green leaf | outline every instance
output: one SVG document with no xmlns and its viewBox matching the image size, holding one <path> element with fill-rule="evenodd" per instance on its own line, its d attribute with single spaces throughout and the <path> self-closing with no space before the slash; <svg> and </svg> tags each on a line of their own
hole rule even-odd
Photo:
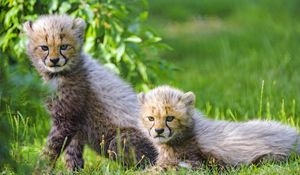
<svg viewBox="0 0 300 175">
<path fill-rule="evenodd" d="M 163 39 L 160 37 L 152 37 L 152 38 L 147 41 L 154 43 L 159 42 Z"/>
<path fill-rule="evenodd" d="M 87 36 L 86 41 L 84 45 L 84 50 L 88 52 L 89 52 L 93 49 L 95 41 L 95 38 L 93 37 L 88 37 Z"/>
<path fill-rule="evenodd" d="M 5 16 L 4 25 L 5 27 L 9 27 L 12 23 L 14 17 L 18 14 L 19 10 L 18 6 L 14 6 L 16 7 L 13 7 L 7 12 Z"/>
<path fill-rule="evenodd" d="M 135 35 L 133 35 L 129 37 L 124 40 L 128 42 L 138 43 L 142 42 L 142 39 L 139 37 Z"/>
<path fill-rule="evenodd" d="M 148 77 L 146 69 L 146 67 L 142 62 L 138 61 L 137 64 L 137 66 L 138 70 L 142 77 L 145 82 L 148 82 Z"/>
<path fill-rule="evenodd" d="M 139 19 L 142 21 L 145 21 L 148 17 L 148 13 L 149 12 L 145 11 L 143 12 L 139 15 Z"/>
<path fill-rule="evenodd" d="M 106 63 L 105 65 L 104 63 L 104 67 L 105 67 L 114 72 L 117 74 L 120 74 L 120 70 L 117 68 L 115 64 L 110 63 Z"/>
<path fill-rule="evenodd" d="M 105 46 L 104 44 L 100 44 L 101 52 L 102 50 L 102 55 L 105 61 L 107 62 L 111 62 L 112 55 L 109 51 Z"/>
<path fill-rule="evenodd" d="M 119 47 L 118 48 L 116 51 L 116 61 L 119 62 L 120 62 L 123 55 L 125 51 L 125 44 L 123 44 Z"/>
<path fill-rule="evenodd" d="M 71 5 L 69 3 L 65 2 L 63 2 L 59 8 L 59 13 L 62 14 L 66 13 L 71 7 Z"/>
<path fill-rule="evenodd" d="M 52 13 L 57 10 L 59 1 L 57 0 L 52 0 L 50 4 L 49 11 L 49 13 Z"/>
</svg>

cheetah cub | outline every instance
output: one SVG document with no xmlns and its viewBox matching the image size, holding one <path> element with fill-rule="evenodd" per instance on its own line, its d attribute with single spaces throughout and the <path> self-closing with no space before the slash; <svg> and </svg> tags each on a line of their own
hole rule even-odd
<svg viewBox="0 0 300 175">
<path fill-rule="evenodd" d="M 69 170 L 76 170 L 84 167 L 83 152 L 85 145 L 87 145 L 97 152 L 109 157 L 111 153 L 116 153 L 124 151 L 125 163 L 129 165 L 135 165 L 140 162 L 142 164 L 149 160 L 151 162 L 155 159 L 156 153 L 155 149 L 147 138 L 143 137 L 137 126 L 139 106 L 136 94 L 130 86 L 119 77 L 106 69 L 95 60 L 83 52 L 82 48 L 84 39 L 85 22 L 79 18 L 74 19 L 66 15 L 48 15 L 39 17 L 35 22 L 29 21 L 24 24 L 24 30 L 28 38 L 27 52 L 33 64 L 44 80 L 50 84 L 54 85 L 54 95 L 48 99 L 47 107 L 52 119 L 52 126 L 41 158 L 45 165 L 39 164 L 37 169 L 52 171 L 57 160 L 61 152 L 65 150 L 65 157 L 66 165 Z M 118 146 L 118 140 L 124 141 L 124 145 Z M 119 129 L 120 135 L 117 134 Z"/>
<path fill-rule="evenodd" d="M 283 125 L 274 121 L 259 121 L 255 120 L 246 122 L 239 122 L 217 121 L 206 119 L 200 112 L 195 109 L 195 95 L 191 92 L 186 93 L 168 86 L 162 86 L 154 89 L 145 94 L 140 92 L 139 99 L 141 105 L 140 126 L 143 131 L 152 141 L 157 148 L 158 152 L 157 166 L 163 168 L 170 168 L 179 167 L 183 165 L 195 168 L 199 167 L 205 162 L 213 162 L 221 166 L 237 166 L 243 164 L 259 163 L 263 160 L 282 161 L 289 157 L 292 151 L 299 153 L 298 141 L 299 137 L 295 129 Z"/>
</svg>

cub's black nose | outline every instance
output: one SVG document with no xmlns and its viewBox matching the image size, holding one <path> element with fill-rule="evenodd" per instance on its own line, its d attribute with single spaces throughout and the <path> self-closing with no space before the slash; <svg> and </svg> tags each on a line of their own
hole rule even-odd
<svg viewBox="0 0 300 175">
<path fill-rule="evenodd" d="M 60 58 L 53 58 L 55 59 L 50 59 L 50 60 L 54 65 L 58 63 L 59 59 Z"/>
<path fill-rule="evenodd" d="M 158 134 L 162 134 L 164 131 L 163 127 L 162 129 L 155 129 L 155 132 Z"/>
</svg>

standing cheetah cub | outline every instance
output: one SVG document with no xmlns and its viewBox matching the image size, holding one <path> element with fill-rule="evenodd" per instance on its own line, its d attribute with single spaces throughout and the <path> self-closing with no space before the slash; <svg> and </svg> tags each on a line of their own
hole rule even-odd
<svg viewBox="0 0 300 175">
<path fill-rule="evenodd" d="M 166 86 L 162 86 L 156 88 L 145 94 L 143 93 L 139 94 L 139 100 L 141 105 L 140 126 L 143 131 L 152 141 L 157 148 L 159 153 L 157 163 L 158 167 L 166 168 L 175 167 L 182 165 L 188 165 L 195 168 L 206 161 L 215 162 L 219 165 L 226 166 L 236 166 L 242 164 L 246 164 L 257 163 L 263 160 L 281 161 L 287 159 L 293 150 L 299 153 L 298 141 L 299 137 L 295 129 L 283 125 L 274 121 L 259 121 L 255 120 L 246 122 L 238 122 L 216 121 L 207 119 L 199 112 L 194 108 L 195 100 L 195 95 L 191 92 L 183 93 L 182 91 Z"/>
<path fill-rule="evenodd" d="M 147 138 L 143 137 L 137 127 L 139 106 L 136 94 L 131 87 L 120 78 L 106 69 L 82 51 L 82 47 L 84 38 L 85 23 L 81 18 L 74 19 L 66 15 L 49 15 L 40 17 L 34 22 L 29 21 L 24 24 L 24 29 L 28 38 L 27 52 L 33 64 L 44 80 L 53 84 L 55 88 L 55 95 L 48 102 L 47 106 L 52 118 L 52 126 L 42 156 L 43 161 L 45 165 L 37 167 L 39 169 L 51 171 L 62 150 L 66 150 L 65 155 L 66 165 L 69 170 L 75 170 L 84 166 L 84 162 L 82 157 L 84 146 L 88 145 L 97 152 L 107 156 L 111 153 L 117 153 L 124 150 L 125 158 L 125 163 L 133 163 L 130 158 L 134 154 L 133 161 L 148 160 L 153 161 L 156 155 L 155 150 L 151 143 Z M 118 139 L 123 143 L 126 139 L 126 145 L 118 147 Z M 118 128 L 120 131 L 120 137 L 116 137 Z M 123 150 L 117 150 L 119 147 Z"/>
</svg>

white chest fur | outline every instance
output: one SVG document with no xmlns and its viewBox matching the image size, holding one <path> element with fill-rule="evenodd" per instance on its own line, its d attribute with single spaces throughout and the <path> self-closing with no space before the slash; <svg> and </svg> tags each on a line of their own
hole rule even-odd
<svg viewBox="0 0 300 175">
<path fill-rule="evenodd" d="M 53 78 L 49 80 L 47 84 L 48 84 L 51 90 L 52 91 L 56 91 L 58 89 L 59 83 L 59 79 L 57 78 Z"/>
</svg>

